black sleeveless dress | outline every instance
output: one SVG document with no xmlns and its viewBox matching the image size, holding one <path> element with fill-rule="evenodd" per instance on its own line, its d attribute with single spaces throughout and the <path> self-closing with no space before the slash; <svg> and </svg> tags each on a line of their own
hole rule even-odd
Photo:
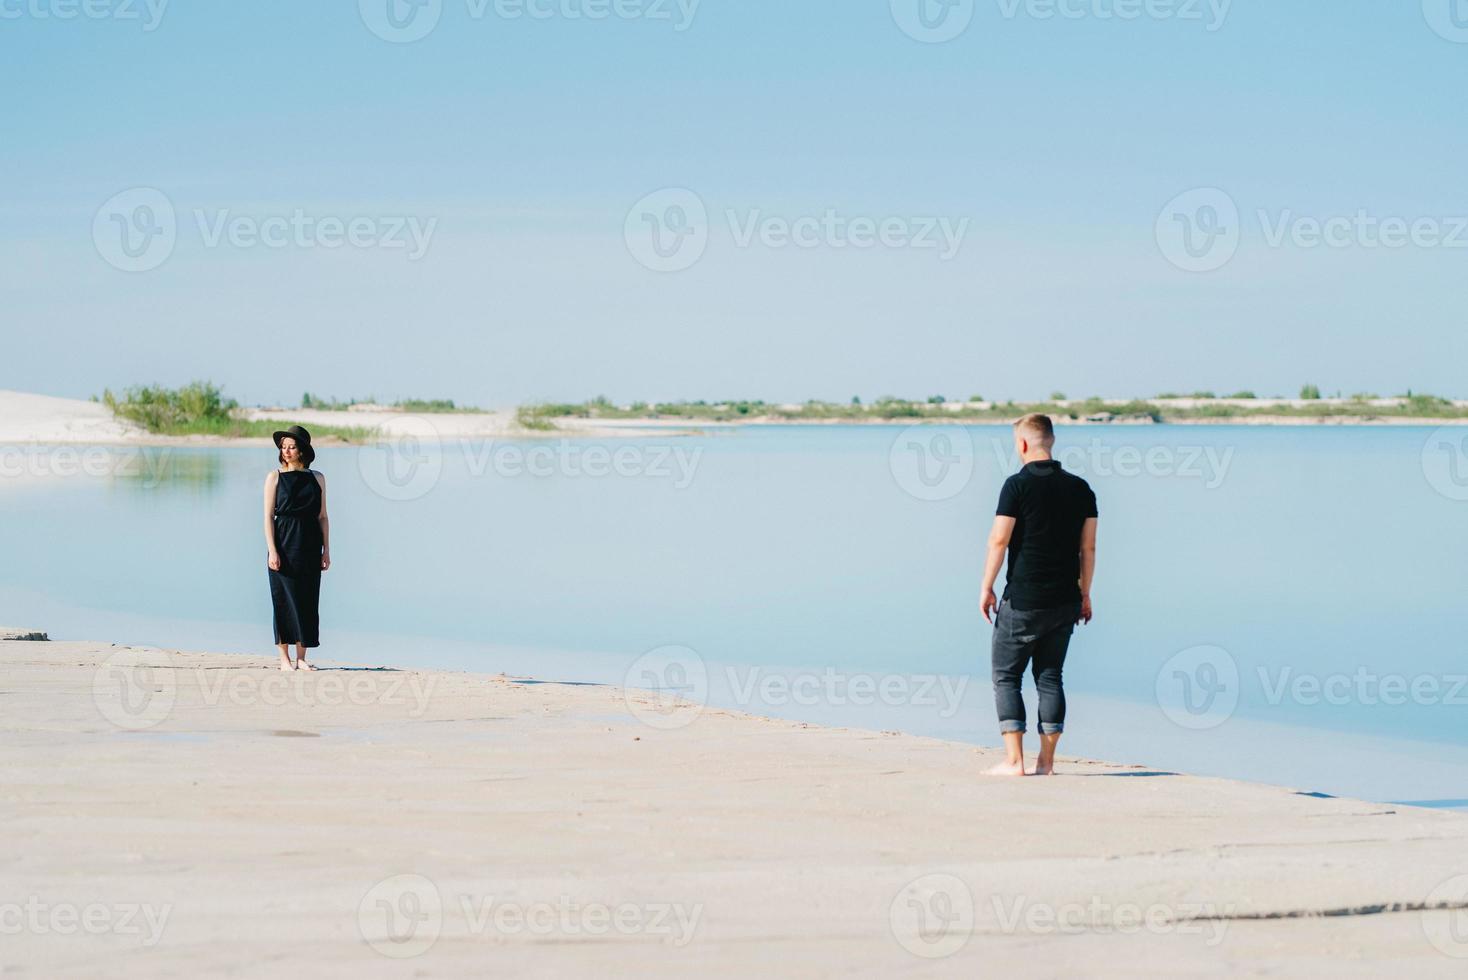
<svg viewBox="0 0 1468 980">
<path fill-rule="evenodd" d="M 308 470 L 279 470 L 273 521 L 276 546 L 280 559 L 280 571 L 268 569 L 274 616 L 275 644 L 302 644 L 308 648 L 319 646 L 319 601 L 323 540 L 319 519 L 322 497 L 315 474 Z"/>
</svg>

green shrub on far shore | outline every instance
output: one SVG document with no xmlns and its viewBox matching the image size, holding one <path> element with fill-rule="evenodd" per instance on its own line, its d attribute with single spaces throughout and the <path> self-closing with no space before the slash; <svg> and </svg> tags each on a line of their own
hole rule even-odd
<svg viewBox="0 0 1468 980">
<path fill-rule="evenodd" d="M 484 410 L 474 407 L 456 405 L 452 399 L 426 399 L 408 398 L 391 403 L 390 408 L 422 414 L 441 413 L 479 413 Z M 305 392 L 302 397 L 300 407 L 306 409 L 333 411 L 345 411 L 356 406 L 373 407 L 379 406 L 375 397 L 342 399 L 333 397 L 328 399 Z"/>
<path fill-rule="evenodd" d="M 203 435 L 238 438 L 266 437 L 291 423 L 278 420 L 250 420 L 240 416 L 238 402 L 225 397 L 221 388 L 208 381 L 194 381 L 180 388 L 171 389 L 156 385 L 133 386 L 123 390 L 120 396 L 105 388 L 100 400 L 118 417 L 137 423 L 153 434 L 174 436 Z M 311 425 L 313 437 L 334 436 L 350 442 L 363 441 L 371 434 L 368 428 Z"/>
<path fill-rule="evenodd" d="M 519 407 L 516 413 L 516 422 L 522 428 L 534 431 L 550 431 L 556 428 L 552 418 L 561 417 L 575 413 L 558 411 L 571 406 L 537 405 Z"/>
<path fill-rule="evenodd" d="M 371 397 L 365 400 L 354 399 L 342 400 L 336 398 L 324 399 L 309 392 L 303 394 L 300 407 L 306 409 L 338 411 L 347 409 L 357 404 L 375 404 L 375 399 Z"/>
<path fill-rule="evenodd" d="M 452 400 L 446 399 L 407 399 L 394 402 L 394 407 L 407 411 L 419 413 L 480 413 L 481 409 L 465 406 L 456 406 Z"/>
<path fill-rule="evenodd" d="M 169 389 L 154 385 L 133 386 L 125 389 L 120 399 L 109 389 L 104 390 L 102 400 L 114 414 L 138 423 L 151 432 L 173 433 L 224 426 L 233 421 L 232 413 L 238 406 L 234 399 L 225 399 L 221 388 L 209 382 L 195 381 L 181 388 Z"/>
<path fill-rule="evenodd" d="M 1406 410 L 1408 414 L 1430 417 L 1439 415 L 1453 408 L 1453 403 L 1448 399 L 1433 395 L 1425 394 L 1412 394 L 1407 397 Z"/>
</svg>

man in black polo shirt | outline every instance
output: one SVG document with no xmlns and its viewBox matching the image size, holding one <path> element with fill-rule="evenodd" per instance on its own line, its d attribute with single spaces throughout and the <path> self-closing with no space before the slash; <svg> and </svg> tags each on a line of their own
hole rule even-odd
<svg viewBox="0 0 1468 980">
<path fill-rule="evenodd" d="M 1065 471 L 1051 455 L 1055 434 L 1049 417 L 1033 413 L 1014 423 L 1014 442 L 1024 466 L 1004 482 L 989 540 L 981 600 L 984 618 L 993 624 L 992 676 L 1000 727 L 1008 759 L 987 772 L 993 775 L 1025 775 L 1022 743 L 1027 721 L 1020 680 L 1030 664 L 1037 688 L 1041 747 L 1035 769 L 1037 775 L 1052 775 L 1056 748 L 1064 725 L 1066 708 L 1061 671 L 1075 623 L 1092 620 L 1090 589 L 1094 571 L 1097 522 L 1096 497 L 1086 481 Z M 993 587 L 1007 553 L 1008 571 L 1003 598 L 996 601 Z"/>
</svg>

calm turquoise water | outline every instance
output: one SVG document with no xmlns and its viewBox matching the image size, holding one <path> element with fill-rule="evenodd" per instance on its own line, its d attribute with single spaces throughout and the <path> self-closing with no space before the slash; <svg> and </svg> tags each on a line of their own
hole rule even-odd
<svg viewBox="0 0 1468 980">
<path fill-rule="evenodd" d="M 1005 428 L 807 427 L 739 429 L 683 438 L 459 444 L 322 449 L 316 467 L 328 474 L 334 563 L 323 588 L 323 657 L 621 683 L 640 654 L 671 645 L 691 650 L 710 677 L 707 699 L 767 714 L 995 742 L 987 676 L 988 629 L 976 605 L 984 542 L 1000 483 L 1015 467 Z M 1284 428 L 1147 426 L 1062 429 L 1061 459 L 1095 486 L 1102 510 L 1095 623 L 1077 631 L 1069 661 L 1070 751 L 1389 800 L 1456 801 L 1468 798 L 1468 665 L 1463 640 L 1468 471 L 1445 455 L 1463 448 L 1424 428 Z M 0 564 L 0 621 L 48 629 L 54 637 L 270 653 L 270 613 L 261 534 L 261 480 L 274 463 L 271 449 L 156 450 L 124 461 L 136 474 L 16 477 L 17 469 L 64 469 L 46 450 L 10 448 L 2 460 L 7 562 Z M 966 685 L 959 696 L 919 692 L 928 674 Z M 896 685 L 873 701 L 849 690 L 854 677 Z M 800 696 L 779 685 L 805 679 Z"/>
</svg>

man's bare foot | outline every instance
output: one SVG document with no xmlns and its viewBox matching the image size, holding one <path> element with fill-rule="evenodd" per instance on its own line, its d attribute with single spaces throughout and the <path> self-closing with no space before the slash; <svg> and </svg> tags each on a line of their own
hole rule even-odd
<svg viewBox="0 0 1468 980">
<path fill-rule="evenodd" d="M 1023 760 L 1013 763 L 1007 761 L 998 764 L 984 771 L 983 775 L 994 776 L 1022 776 L 1026 775 L 1024 768 Z"/>
<path fill-rule="evenodd" d="M 1054 775 L 1054 760 L 1053 759 L 1037 759 L 1034 775 Z"/>
</svg>

